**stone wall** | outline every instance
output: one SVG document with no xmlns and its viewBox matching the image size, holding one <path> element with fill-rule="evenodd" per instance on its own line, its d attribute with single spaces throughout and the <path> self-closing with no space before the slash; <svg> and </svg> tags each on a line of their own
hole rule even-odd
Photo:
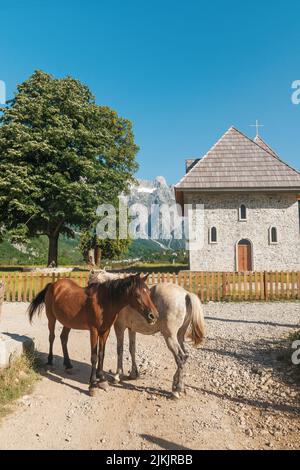
<svg viewBox="0 0 300 470">
<path fill-rule="evenodd" d="M 295 194 L 287 193 L 198 193 L 184 193 L 184 204 L 204 204 L 204 245 L 202 249 L 190 251 L 190 270 L 195 271 L 233 271 L 237 270 L 236 251 L 237 243 L 242 239 L 248 239 L 252 244 L 253 271 L 269 270 L 300 270 L 300 234 L 298 201 Z M 269 244 L 269 230 L 271 226 L 277 227 L 278 237 L 278 244 Z M 218 234 L 218 242 L 214 244 L 209 244 L 209 230 L 210 226 L 216 226 Z M 245 204 L 247 208 L 247 221 L 239 221 L 239 208 L 241 204 Z"/>
</svg>

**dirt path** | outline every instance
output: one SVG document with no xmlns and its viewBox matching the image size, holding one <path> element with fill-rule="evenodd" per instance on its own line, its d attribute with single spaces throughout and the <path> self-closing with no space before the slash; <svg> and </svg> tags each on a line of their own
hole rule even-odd
<svg viewBox="0 0 300 470">
<path fill-rule="evenodd" d="M 187 371 L 188 392 L 186 397 L 179 401 L 170 400 L 169 395 L 174 368 L 173 360 L 161 336 L 150 337 L 138 336 L 138 360 L 142 373 L 139 381 L 129 381 L 117 386 L 110 386 L 108 392 L 100 391 L 93 399 L 87 394 L 90 365 L 89 336 L 87 332 L 71 331 L 69 349 L 74 368 L 72 376 L 63 371 L 58 327 L 55 345 L 55 369 L 51 372 L 44 372 L 33 393 L 20 399 L 14 407 L 14 411 L 0 422 L 0 449 L 178 449 L 183 448 L 208 449 L 299 448 L 300 414 L 298 389 L 280 361 L 276 349 L 278 339 L 298 324 L 300 319 L 300 303 L 273 304 L 210 304 L 204 308 L 207 319 L 207 338 L 204 348 L 197 350 L 192 349 Z M 37 350 L 46 354 L 48 347 L 48 334 L 46 320 L 44 315 L 30 327 L 24 313 L 28 305 L 20 303 L 4 305 L 1 330 L 34 336 Z M 106 370 L 115 369 L 116 357 L 115 337 L 113 332 L 109 339 L 105 363 Z M 125 371 L 129 369 L 129 362 L 125 353 Z"/>
</svg>

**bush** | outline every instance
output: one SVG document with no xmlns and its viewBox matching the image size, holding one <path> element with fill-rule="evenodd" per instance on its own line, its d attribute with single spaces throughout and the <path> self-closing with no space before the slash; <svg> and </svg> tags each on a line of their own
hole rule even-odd
<svg viewBox="0 0 300 470">
<path fill-rule="evenodd" d="M 34 383 L 38 377 L 36 370 L 36 361 L 34 356 L 22 355 L 22 356 L 14 360 L 10 366 L 0 371 L 0 417 L 8 412 L 8 405 L 13 401 L 30 392 Z"/>
</svg>

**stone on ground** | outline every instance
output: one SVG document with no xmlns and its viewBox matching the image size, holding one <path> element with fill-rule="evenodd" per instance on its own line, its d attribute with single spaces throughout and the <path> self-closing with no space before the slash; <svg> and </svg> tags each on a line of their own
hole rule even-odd
<svg viewBox="0 0 300 470">
<path fill-rule="evenodd" d="M 29 353 L 34 351 L 34 344 L 32 339 L 26 336 L 22 336 L 17 334 L 0 333 L 0 368 L 8 367 L 15 358 L 20 357 L 24 353 Z"/>
</svg>

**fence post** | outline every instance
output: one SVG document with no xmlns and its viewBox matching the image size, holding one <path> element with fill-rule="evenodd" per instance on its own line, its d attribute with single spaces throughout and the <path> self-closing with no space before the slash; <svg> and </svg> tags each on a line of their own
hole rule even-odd
<svg viewBox="0 0 300 470">
<path fill-rule="evenodd" d="M 227 285 L 226 285 L 227 283 L 226 274 L 224 271 L 222 274 L 222 300 L 226 300 L 227 289 Z"/>
<path fill-rule="evenodd" d="M 279 298 L 279 275 L 277 270 L 275 273 L 275 295 L 277 301 Z"/>
<path fill-rule="evenodd" d="M 241 280 L 241 272 L 238 272 L 238 300 L 241 301 L 242 299 L 242 289 L 241 285 L 242 287 Z"/>
<path fill-rule="evenodd" d="M 249 300 L 252 301 L 253 299 L 253 275 L 251 271 L 249 273 Z"/>
<path fill-rule="evenodd" d="M 289 299 L 290 297 L 290 276 L 288 271 L 286 274 L 286 298 Z"/>
<path fill-rule="evenodd" d="M 18 301 L 19 303 L 22 299 L 22 288 L 23 286 L 22 275 L 20 272 L 18 275 Z"/>
<path fill-rule="evenodd" d="M 200 298 L 202 303 L 204 303 L 204 274 L 202 271 L 200 274 Z M 300 287 L 300 284 L 299 285 Z"/>
<path fill-rule="evenodd" d="M 207 272 L 205 273 L 206 279 L 206 301 L 207 303 L 210 299 L 210 281 L 209 272 Z"/>
<path fill-rule="evenodd" d="M 292 271 L 291 276 L 291 295 L 292 299 L 295 299 L 295 288 L 296 280 L 295 273 L 296 272 Z"/>
<path fill-rule="evenodd" d="M 214 301 L 216 300 L 215 295 L 215 274 L 213 271 L 211 274 L 211 300 Z"/>
<path fill-rule="evenodd" d="M 254 274 L 255 291 L 255 300 L 257 301 L 259 298 L 258 281 L 258 274 L 256 271 Z"/>
<path fill-rule="evenodd" d="M 265 270 L 264 275 L 264 294 L 265 300 L 268 300 L 269 295 L 268 288 L 268 274 Z"/>
<path fill-rule="evenodd" d="M 273 274 L 272 270 L 269 274 L 270 285 L 269 292 L 269 298 L 272 300 L 274 300 L 274 296 L 273 281 Z"/>
<path fill-rule="evenodd" d="M 285 278 L 284 273 L 282 270 L 280 274 L 281 284 L 281 300 L 284 300 L 285 298 L 286 293 L 285 290 Z"/>
<path fill-rule="evenodd" d="M 193 283 L 194 278 L 192 273 L 190 270 L 189 277 L 189 288 L 190 292 L 195 293 L 195 291 Z"/>
<path fill-rule="evenodd" d="M 220 292 L 221 286 L 221 275 L 219 271 L 217 274 L 217 300 L 220 301 L 221 297 L 221 290 Z"/>
<path fill-rule="evenodd" d="M 232 274 L 232 300 L 235 301 L 236 299 L 236 274 L 234 271 Z"/>
</svg>

